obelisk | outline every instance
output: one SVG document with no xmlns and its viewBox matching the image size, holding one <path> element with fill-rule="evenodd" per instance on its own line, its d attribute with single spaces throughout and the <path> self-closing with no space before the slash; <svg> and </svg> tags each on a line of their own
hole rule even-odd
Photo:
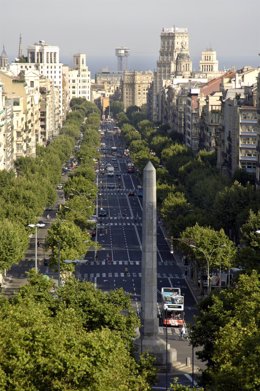
<svg viewBox="0 0 260 391">
<path fill-rule="evenodd" d="M 141 310 L 143 333 L 143 337 L 147 336 L 149 337 L 158 335 L 158 328 L 159 324 L 157 314 L 157 218 L 156 185 L 156 172 L 154 167 L 151 162 L 148 162 L 143 171 L 143 209 L 142 232 L 142 268 L 141 291 Z"/>
<path fill-rule="evenodd" d="M 143 207 L 142 230 L 142 267 L 141 290 L 141 319 L 142 325 L 139 338 L 136 342 L 139 352 L 148 352 L 156 357 L 156 365 L 168 365 L 177 360 L 177 354 L 175 349 L 171 349 L 162 338 L 159 337 L 158 332 L 159 322 L 157 314 L 157 218 L 156 185 L 156 171 L 151 162 L 148 162 L 143 171 Z"/>
</svg>

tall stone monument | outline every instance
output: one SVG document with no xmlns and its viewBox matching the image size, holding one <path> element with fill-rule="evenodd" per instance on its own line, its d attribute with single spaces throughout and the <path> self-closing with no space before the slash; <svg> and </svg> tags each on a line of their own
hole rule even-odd
<svg viewBox="0 0 260 391">
<path fill-rule="evenodd" d="M 156 185 L 156 172 L 154 166 L 149 161 L 143 171 L 143 209 L 142 232 L 142 268 L 141 291 L 141 317 L 142 325 L 139 338 L 135 341 L 139 352 L 148 352 L 154 355 L 156 359 L 156 364 L 161 365 L 170 364 L 177 359 L 177 355 L 176 350 L 170 348 L 163 339 L 159 337 L 158 332 L 159 321 L 157 315 L 157 220 Z"/>
</svg>

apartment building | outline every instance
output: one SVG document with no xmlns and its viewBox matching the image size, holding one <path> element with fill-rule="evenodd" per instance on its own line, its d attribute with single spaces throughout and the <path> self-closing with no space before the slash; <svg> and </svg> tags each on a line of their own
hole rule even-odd
<svg viewBox="0 0 260 391">
<path fill-rule="evenodd" d="M 223 92 L 222 105 L 222 120 L 218 135 L 217 163 L 220 170 L 232 176 L 237 169 L 242 169 L 249 173 L 256 175 L 256 180 L 258 175 L 257 164 L 259 158 L 257 145 L 259 136 L 258 135 L 257 100 L 257 79 L 259 72 L 259 68 L 245 67 L 235 72 L 231 72 L 223 77 L 222 92 Z"/>
<path fill-rule="evenodd" d="M 7 170 L 10 163 L 6 161 L 6 156 L 5 152 L 6 148 L 6 131 L 9 127 L 8 125 L 7 127 L 7 122 L 9 123 L 8 117 L 9 115 L 12 119 L 12 115 L 9 111 L 9 106 L 7 110 L 6 106 L 5 99 L 3 87 L 3 83 L 0 82 L 0 170 L 7 168 Z"/>
<path fill-rule="evenodd" d="M 57 94 L 57 90 L 54 85 L 52 81 L 43 76 L 40 76 L 39 81 L 40 103 L 40 143 L 46 144 L 46 143 L 58 134 L 56 132 L 59 126 L 59 95 Z"/>
<path fill-rule="evenodd" d="M 16 77 L 11 74 L 12 73 L 0 71 L 0 82 L 2 82 L 5 99 L 10 113 L 7 117 L 7 122 L 12 133 L 12 158 L 13 162 L 17 157 L 32 156 L 36 156 L 36 144 L 40 134 L 40 101 L 39 84 L 34 84 L 38 76 L 32 73 L 26 82 L 25 77 L 23 73 Z"/>
<path fill-rule="evenodd" d="M 185 144 L 193 150 L 198 152 L 200 132 L 199 125 L 199 100 L 200 88 L 190 88 L 186 101 L 185 110 Z"/>
<path fill-rule="evenodd" d="M 66 115 L 66 110 L 63 105 L 62 73 L 62 68 L 63 64 L 61 63 L 59 58 L 60 52 L 59 47 L 57 46 L 48 45 L 45 41 L 41 40 L 33 45 L 32 45 L 27 48 L 27 57 L 24 57 L 15 62 L 10 65 L 10 69 L 17 77 L 21 71 L 32 70 L 38 70 L 40 74 L 46 77 L 52 81 L 55 87 L 58 91 L 59 97 L 59 113 L 60 117 L 59 122 L 59 127 L 62 127 L 62 122 Z"/>
<path fill-rule="evenodd" d="M 217 151 L 217 143 L 219 128 L 221 124 L 221 120 L 222 118 L 221 114 L 222 102 L 222 92 L 219 91 L 215 91 L 210 94 L 204 97 L 204 104 L 202 108 L 200 119 L 200 134 L 199 149 L 205 149 L 208 151 Z"/>
<path fill-rule="evenodd" d="M 91 89 L 91 101 L 94 102 L 98 99 L 105 98 L 113 96 L 118 100 L 122 98 L 120 89 L 121 83 L 122 73 L 114 72 L 109 72 L 108 70 L 104 70 L 95 74 L 95 80 L 92 80 Z"/>
<path fill-rule="evenodd" d="M 80 97 L 84 98 L 89 101 L 91 100 L 91 77 L 90 72 L 86 64 L 86 55 L 81 53 L 73 55 L 73 61 L 74 65 L 72 69 L 69 69 L 68 75 L 69 79 L 69 100 L 75 97 Z"/>
<path fill-rule="evenodd" d="M 244 88 L 229 89 L 224 97 L 222 105 L 222 125 L 220 137 L 220 143 L 222 147 L 221 153 L 218 154 L 218 166 L 221 170 L 229 175 L 233 175 L 237 169 L 242 169 L 249 173 L 256 173 L 257 155 L 257 112 L 253 97 L 254 93 L 254 88 Z"/>
<path fill-rule="evenodd" d="M 125 111 L 129 106 L 134 106 L 141 107 L 147 103 L 147 96 L 148 90 L 153 80 L 153 72 L 151 71 L 142 72 L 134 71 L 124 71 L 123 74 L 121 83 L 122 99 L 124 106 Z"/>
</svg>

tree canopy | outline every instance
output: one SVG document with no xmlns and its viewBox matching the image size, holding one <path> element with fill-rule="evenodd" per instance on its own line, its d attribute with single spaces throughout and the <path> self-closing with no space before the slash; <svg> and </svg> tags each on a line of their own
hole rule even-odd
<svg viewBox="0 0 260 391">
<path fill-rule="evenodd" d="M 20 289 L 20 292 L 9 301 L 1 299 L 0 304 L 0 337 L 1 341 L 0 350 L 0 385 L 3 390 L 43 391 L 47 389 L 60 391 L 69 390 L 96 391 L 105 390 L 112 391 L 116 390 L 123 391 L 150 391 L 150 386 L 148 380 L 154 376 L 150 361 L 144 358 L 137 364 L 131 353 L 132 344 L 131 338 L 138 323 L 129 298 L 122 291 L 107 293 L 96 290 L 91 283 L 81 283 L 72 279 L 63 287 L 57 289 L 54 296 L 52 282 L 42 276 L 31 273 L 29 284 Z"/>
<path fill-rule="evenodd" d="M 259 347 L 260 335 L 260 319 L 259 315 L 260 311 L 260 283 L 259 276 L 255 271 L 250 275 L 242 274 L 234 285 L 229 289 L 215 293 L 202 302 L 199 306 L 199 312 L 193 325 L 191 331 L 191 340 L 194 346 L 203 348 L 198 354 L 199 357 L 207 362 L 207 368 L 203 375 L 203 382 L 207 390 L 217 391 L 236 390 L 242 391 L 247 390 L 258 391 L 260 384 L 260 368 L 259 363 L 260 351 Z"/>
</svg>

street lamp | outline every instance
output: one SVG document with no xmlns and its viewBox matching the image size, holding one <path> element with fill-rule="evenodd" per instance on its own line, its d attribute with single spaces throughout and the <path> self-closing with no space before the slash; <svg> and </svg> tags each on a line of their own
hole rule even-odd
<svg viewBox="0 0 260 391">
<path fill-rule="evenodd" d="M 208 254 L 201 248 L 193 244 L 189 244 L 189 247 L 194 248 L 201 252 L 203 254 L 207 264 L 207 293 L 208 295 L 211 291 L 210 278 L 210 262 L 209 262 L 214 252 L 215 252 L 221 248 L 225 247 L 225 245 L 222 245 L 217 248 L 213 248 L 213 250 Z M 220 288 L 221 286 L 221 277 L 222 279 L 221 270 L 221 264 L 220 267 Z M 260 231 L 259 232 L 260 234 Z"/>
<path fill-rule="evenodd" d="M 45 225 L 44 223 L 39 223 L 35 224 L 28 224 L 29 227 L 34 228 L 35 228 L 35 270 L 37 274 L 38 270 L 38 263 L 37 259 L 38 251 L 38 245 L 37 234 L 38 228 L 42 228 L 46 226 Z"/>
<path fill-rule="evenodd" d="M 207 264 L 207 294 L 211 293 L 210 292 L 210 268 L 209 261 L 208 257 L 203 249 L 200 248 L 195 245 L 191 244 L 188 245 L 192 248 L 198 249 L 196 250 L 201 251 L 204 256 L 205 259 Z M 214 249 L 213 249 L 212 253 L 216 250 Z"/>
<path fill-rule="evenodd" d="M 171 236 L 170 250 L 170 252 L 173 256 L 174 253 L 173 244 L 173 237 Z"/>
</svg>

